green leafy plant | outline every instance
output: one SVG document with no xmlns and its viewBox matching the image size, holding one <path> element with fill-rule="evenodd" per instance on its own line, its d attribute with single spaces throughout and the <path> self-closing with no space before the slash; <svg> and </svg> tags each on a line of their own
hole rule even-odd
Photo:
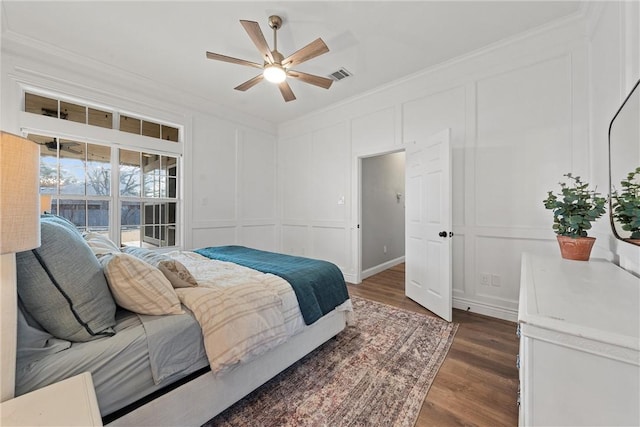
<svg viewBox="0 0 640 427">
<path fill-rule="evenodd" d="M 606 197 L 602 197 L 594 190 L 589 190 L 589 184 L 582 182 L 579 176 L 574 176 L 570 173 L 562 175 L 568 179 L 569 183 L 560 182 L 561 190 L 557 195 L 549 190 L 547 198 L 543 201 L 545 208 L 552 210 L 554 215 L 553 229 L 557 235 L 566 236 L 574 238 L 583 237 L 587 237 L 587 230 L 591 229 L 591 223 L 602 216 L 605 212 Z"/>
<path fill-rule="evenodd" d="M 612 217 L 621 224 L 623 230 L 631 232 L 630 239 L 640 239 L 640 166 L 628 174 L 626 179 L 621 181 L 622 191 L 614 191 L 611 196 L 612 200 Z"/>
</svg>

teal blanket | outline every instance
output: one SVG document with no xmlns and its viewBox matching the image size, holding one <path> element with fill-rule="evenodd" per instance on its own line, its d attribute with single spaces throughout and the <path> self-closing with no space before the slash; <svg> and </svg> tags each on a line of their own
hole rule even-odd
<svg viewBox="0 0 640 427">
<path fill-rule="evenodd" d="M 297 297 L 304 320 L 307 325 L 311 324 L 350 298 L 342 273 L 336 265 L 326 261 L 263 251 L 240 246 L 222 246 L 196 249 L 195 252 L 212 259 L 231 262 L 266 273 L 270 273 L 281 277 L 290 283 Z"/>
</svg>

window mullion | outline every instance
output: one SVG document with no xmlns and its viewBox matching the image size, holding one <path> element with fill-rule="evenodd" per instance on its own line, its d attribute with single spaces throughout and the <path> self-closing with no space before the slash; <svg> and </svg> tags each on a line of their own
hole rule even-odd
<svg viewBox="0 0 640 427">
<path fill-rule="evenodd" d="M 85 202 L 85 208 L 84 206 L 85 214 L 85 230 L 90 230 L 89 225 L 89 202 L 87 196 L 88 195 L 87 186 L 89 185 L 88 170 L 88 145 L 84 142 L 84 150 L 81 150 L 84 152 L 83 167 L 83 171 L 84 175 L 83 179 L 84 183 L 84 193 L 83 198 Z"/>
<path fill-rule="evenodd" d="M 119 156 L 120 148 L 114 145 L 111 150 L 111 168 L 112 172 L 111 176 L 110 213 L 110 222 L 113 226 L 110 226 L 110 236 L 111 240 L 120 246 L 121 244 L 120 222 L 121 218 L 121 214 L 120 185 L 119 186 L 120 178 Z"/>
</svg>

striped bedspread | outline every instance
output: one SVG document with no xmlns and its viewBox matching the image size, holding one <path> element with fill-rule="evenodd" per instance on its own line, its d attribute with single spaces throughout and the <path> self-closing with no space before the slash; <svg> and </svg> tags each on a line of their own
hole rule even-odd
<svg viewBox="0 0 640 427">
<path fill-rule="evenodd" d="M 293 288 L 306 324 L 310 325 L 349 299 L 348 291 L 342 273 L 335 264 L 325 261 L 258 250 L 240 246 L 220 246 L 198 249 L 194 251 L 211 259 L 231 262 L 263 272 L 274 274 L 286 280 Z"/>
</svg>

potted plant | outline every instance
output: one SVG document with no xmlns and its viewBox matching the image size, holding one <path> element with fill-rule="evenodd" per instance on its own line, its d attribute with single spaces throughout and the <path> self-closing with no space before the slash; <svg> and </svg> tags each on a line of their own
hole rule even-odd
<svg viewBox="0 0 640 427">
<path fill-rule="evenodd" d="M 612 205 L 611 206 L 613 219 L 619 222 L 623 230 L 631 232 L 629 239 L 640 241 L 640 167 L 637 168 L 628 174 L 626 180 L 621 181 L 622 190 L 619 193 L 617 190 L 612 193 L 611 198 Z"/>
<path fill-rule="evenodd" d="M 589 184 L 582 182 L 579 176 L 574 177 L 571 173 L 563 174 L 570 183 L 560 182 L 561 191 L 558 195 L 549 190 L 547 198 L 543 201 L 545 208 L 552 210 L 554 215 L 553 229 L 557 235 L 562 257 L 567 259 L 588 261 L 595 239 L 587 236 L 587 230 L 591 229 L 591 223 L 602 216 L 605 212 L 606 198 L 602 197 L 594 190 L 589 190 Z"/>
</svg>

